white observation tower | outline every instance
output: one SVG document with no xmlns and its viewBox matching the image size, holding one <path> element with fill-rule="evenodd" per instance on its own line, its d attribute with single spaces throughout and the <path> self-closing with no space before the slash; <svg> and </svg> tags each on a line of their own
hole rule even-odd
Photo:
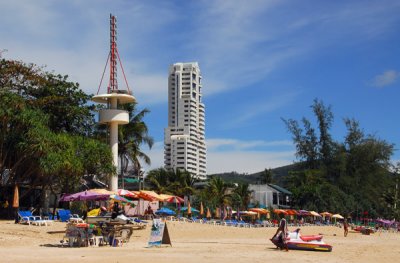
<svg viewBox="0 0 400 263">
<path fill-rule="evenodd" d="M 129 115 L 127 111 L 119 109 L 118 106 L 122 104 L 131 103 L 135 102 L 135 98 L 131 95 L 132 93 L 129 88 L 118 52 L 116 42 L 116 17 L 110 14 L 110 51 L 104 71 L 97 95 L 93 96 L 92 101 L 99 103 L 107 104 L 107 109 L 99 110 L 99 123 L 108 125 L 110 133 L 110 145 L 112 152 L 114 166 L 118 168 L 118 125 L 129 124 Z M 99 94 L 101 85 L 108 62 L 110 62 L 110 76 L 109 83 L 106 94 Z M 117 72 L 117 58 L 120 63 L 127 88 L 125 89 L 118 89 Z M 118 176 L 114 174 L 110 176 L 109 183 L 109 190 L 113 191 L 117 191 L 118 187 Z"/>
</svg>

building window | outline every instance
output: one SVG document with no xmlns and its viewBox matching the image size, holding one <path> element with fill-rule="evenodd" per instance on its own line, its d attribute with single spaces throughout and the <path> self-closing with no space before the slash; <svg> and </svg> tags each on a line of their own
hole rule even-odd
<svg viewBox="0 0 400 263">
<path fill-rule="evenodd" d="M 278 203 L 278 194 L 275 192 L 273 192 L 273 205 L 277 205 Z"/>
</svg>

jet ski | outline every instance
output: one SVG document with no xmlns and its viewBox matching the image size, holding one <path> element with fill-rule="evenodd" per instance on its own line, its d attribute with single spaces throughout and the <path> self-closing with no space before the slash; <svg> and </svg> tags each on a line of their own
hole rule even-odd
<svg viewBox="0 0 400 263">
<path fill-rule="evenodd" d="M 323 236 L 321 235 L 301 235 L 300 230 L 299 228 L 292 232 L 288 232 L 286 239 L 288 249 L 293 250 L 302 250 L 315 251 L 319 251 L 332 252 L 332 246 L 327 244 L 322 240 Z M 281 241 L 278 235 L 271 239 L 273 244 L 280 248 L 283 248 L 282 239 Z"/>
</svg>

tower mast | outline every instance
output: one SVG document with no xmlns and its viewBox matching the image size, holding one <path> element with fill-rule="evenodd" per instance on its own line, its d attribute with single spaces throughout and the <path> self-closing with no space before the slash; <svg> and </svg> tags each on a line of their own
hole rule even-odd
<svg viewBox="0 0 400 263">
<path fill-rule="evenodd" d="M 118 109 L 118 105 L 121 104 L 131 103 L 135 102 L 135 98 L 131 94 L 131 93 L 127 84 L 127 90 L 119 90 L 117 78 L 117 58 L 121 64 L 122 74 L 124 71 L 119 56 L 116 42 L 117 38 L 116 27 L 116 18 L 110 13 L 110 51 L 109 55 L 110 67 L 110 79 L 106 94 L 101 94 L 95 95 L 91 100 L 98 103 L 104 103 L 108 105 L 108 108 L 99 111 L 99 123 L 104 124 L 108 124 L 110 136 L 110 146 L 113 158 L 113 163 L 116 168 L 117 173 L 118 171 L 118 125 L 129 124 L 129 115 L 127 111 Z M 117 174 L 111 174 L 109 178 L 109 189 L 112 191 L 117 191 L 118 187 L 118 178 Z"/>
<path fill-rule="evenodd" d="M 110 79 L 108 93 L 118 90 L 117 73 L 117 46 L 116 39 L 117 41 L 116 21 L 116 17 L 111 14 L 110 15 Z"/>
</svg>

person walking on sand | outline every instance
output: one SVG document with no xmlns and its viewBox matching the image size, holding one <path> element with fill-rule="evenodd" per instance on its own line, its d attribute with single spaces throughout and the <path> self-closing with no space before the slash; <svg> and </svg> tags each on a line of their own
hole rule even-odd
<svg viewBox="0 0 400 263">
<path fill-rule="evenodd" d="M 283 214 L 281 214 L 281 219 L 277 230 L 273 237 L 272 236 L 271 240 L 274 239 L 279 233 L 279 244 L 281 245 L 281 249 L 284 248 L 287 252 L 288 250 L 287 241 L 286 239 L 288 232 L 287 222 Z"/>
<path fill-rule="evenodd" d="M 348 232 L 348 228 L 349 224 L 348 225 L 347 219 L 344 219 L 343 225 L 344 231 L 344 237 L 347 237 Z"/>
</svg>

